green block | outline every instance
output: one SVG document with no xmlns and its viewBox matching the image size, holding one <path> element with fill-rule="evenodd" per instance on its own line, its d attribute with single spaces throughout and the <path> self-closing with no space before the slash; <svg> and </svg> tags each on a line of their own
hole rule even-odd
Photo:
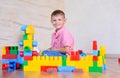
<svg viewBox="0 0 120 78">
<path fill-rule="evenodd" d="M 30 51 L 30 47 L 29 46 L 25 46 L 24 49 L 25 52 L 29 52 Z"/>
<path fill-rule="evenodd" d="M 98 56 L 100 56 L 100 50 L 98 50 Z"/>
<path fill-rule="evenodd" d="M 18 54 L 18 46 L 11 46 L 10 49 L 10 54 Z"/>
<path fill-rule="evenodd" d="M 24 61 L 23 67 L 24 66 L 28 66 L 28 61 Z"/>
<path fill-rule="evenodd" d="M 28 38 L 27 39 L 27 35 L 26 32 L 23 36 L 23 40 L 27 40 Z"/>
<path fill-rule="evenodd" d="M 93 67 L 97 67 L 97 61 L 93 61 Z"/>
<path fill-rule="evenodd" d="M 66 66 L 66 56 L 62 56 L 62 66 Z"/>
<path fill-rule="evenodd" d="M 102 67 L 89 67 L 89 72 L 102 72 Z"/>
</svg>

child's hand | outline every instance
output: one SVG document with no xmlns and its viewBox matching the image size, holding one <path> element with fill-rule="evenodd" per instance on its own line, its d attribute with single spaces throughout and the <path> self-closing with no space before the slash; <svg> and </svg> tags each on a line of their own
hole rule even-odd
<svg viewBox="0 0 120 78">
<path fill-rule="evenodd" d="M 52 50 L 51 46 L 49 49 L 48 47 L 48 50 Z"/>
</svg>

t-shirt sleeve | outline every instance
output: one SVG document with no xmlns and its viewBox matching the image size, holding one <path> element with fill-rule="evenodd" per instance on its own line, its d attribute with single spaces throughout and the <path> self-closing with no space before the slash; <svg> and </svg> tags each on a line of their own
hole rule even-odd
<svg viewBox="0 0 120 78">
<path fill-rule="evenodd" d="M 72 35 L 68 32 L 65 32 L 63 35 L 63 46 L 70 46 L 71 47 L 73 43 L 73 39 Z"/>
</svg>

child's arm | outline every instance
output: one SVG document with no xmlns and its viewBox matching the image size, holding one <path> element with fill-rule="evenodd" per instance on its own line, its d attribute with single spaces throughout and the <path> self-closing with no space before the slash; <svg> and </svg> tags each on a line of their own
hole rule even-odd
<svg viewBox="0 0 120 78">
<path fill-rule="evenodd" d="M 50 50 L 54 50 L 58 51 L 62 53 L 66 53 L 70 51 L 70 47 L 68 46 L 63 47 L 65 48 L 50 48 Z"/>
</svg>

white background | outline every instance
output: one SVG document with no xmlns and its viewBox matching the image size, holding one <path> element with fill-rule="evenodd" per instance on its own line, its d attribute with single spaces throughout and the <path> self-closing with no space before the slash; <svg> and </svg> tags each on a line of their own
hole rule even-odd
<svg viewBox="0 0 120 78">
<path fill-rule="evenodd" d="M 106 46 L 107 52 L 107 54 L 120 54 L 120 0 L 66 0 L 65 3 L 65 9 L 67 14 L 66 15 L 68 20 L 67 21 L 67 26 L 70 30 L 74 36 L 75 40 L 75 49 L 83 49 L 83 51 L 92 53 L 91 52 L 92 46 L 92 42 L 93 40 L 97 40 L 98 44 L 98 48 L 101 44 L 102 45 Z"/>
</svg>

